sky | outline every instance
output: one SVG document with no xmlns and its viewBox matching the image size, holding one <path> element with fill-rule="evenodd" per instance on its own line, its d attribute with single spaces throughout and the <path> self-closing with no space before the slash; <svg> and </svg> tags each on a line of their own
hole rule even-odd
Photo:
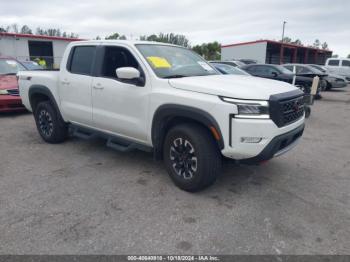
<svg viewBox="0 0 350 262">
<path fill-rule="evenodd" d="M 218 41 L 222 45 L 262 39 L 281 40 L 283 21 L 287 21 L 285 36 L 301 40 L 303 44 L 311 44 L 317 39 L 328 44 L 330 49 L 340 56 L 347 56 L 350 52 L 350 0 L 218 0 L 214 1 L 196 0 L 123 0 L 87 0 L 83 1 L 75 0 L 10 0 L 0 0 L 0 26 L 16 23 L 21 26 L 25 24 L 34 29 L 39 26 L 45 28 L 59 28 L 63 31 L 73 32 L 78 34 L 80 38 L 91 39 L 97 36 L 105 37 L 115 32 L 126 35 L 130 39 L 136 40 L 140 35 L 147 35 L 161 32 L 183 34 L 190 40 L 191 46 L 207 42 Z"/>
</svg>

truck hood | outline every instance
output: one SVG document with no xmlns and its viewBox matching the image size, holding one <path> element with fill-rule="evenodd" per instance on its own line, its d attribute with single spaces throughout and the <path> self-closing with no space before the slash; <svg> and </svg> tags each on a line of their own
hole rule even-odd
<svg viewBox="0 0 350 262">
<path fill-rule="evenodd" d="M 185 90 L 227 97 L 243 99 L 247 99 L 268 100 L 271 95 L 296 90 L 297 88 L 290 84 L 284 82 L 243 75 L 212 75 L 208 76 L 202 76 L 186 77 L 173 79 L 169 79 L 169 83 L 172 87 Z"/>
<path fill-rule="evenodd" d="M 18 89 L 18 82 L 16 76 L 17 75 L 0 75 L 0 89 Z"/>
</svg>

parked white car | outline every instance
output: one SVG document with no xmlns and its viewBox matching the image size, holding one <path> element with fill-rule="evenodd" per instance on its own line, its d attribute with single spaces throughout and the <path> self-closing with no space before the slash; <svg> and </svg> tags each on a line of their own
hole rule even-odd
<svg viewBox="0 0 350 262">
<path fill-rule="evenodd" d="M 350 83 L 350 59 L 346 58 L 328 58 L 325 65 L 329 72 L 340 75 L 345 77 L 348 82 Z"/>
<path fill-rule="evenodd" d="M 20 94 L 24 105 L 33 112 L 39 134 L 47 143 L 58 143 L 66 140 L 69 127 L 80 137 L 101 136 L 107 139 L 107 145 L 118 150 L 125 151 L 136 148 L 152 151 L 157 159 L 163 159 L 167 170 L 174 183 L 183 190 L 196 191 L 213 184 L 220 171 L 223 157 L 254 162 L 261 162 L 282 154 L 293 148 L 298 142 L 304 130 L 304 113 L 303 92 L 288 83 L 252 77 L 233 75 L 222 75 L 197 54 L 186 48 L 161 43 L 120 41 L 77 41 L 70 44 L 65 51 L 59 71 L 28 71 L 19 73 Z"/>
</svg>

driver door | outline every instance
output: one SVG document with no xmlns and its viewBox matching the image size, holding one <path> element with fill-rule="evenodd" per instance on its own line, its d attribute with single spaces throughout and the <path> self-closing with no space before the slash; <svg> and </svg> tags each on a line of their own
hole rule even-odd
<svg viewBox="0 0 350 262">
<path fill-rule="evenodd" d="M 141 71 L 141 75 L 144 75 L 143 70 L 133 54 L 125 47 L 110 45 L 100 46 L 98 53 L 101 58 L 102 63 L 97 77 L 94 77 L 92 85 L 93 121 L 94 126 L 99 129 L 143 142 L 147 141 L 147 136 L 146 127 L 150 88 L 149 81 L 146 80 L 144 86 L 137 86 L 135 83 L 125 82 L 117 78 L 116 73 L 116 68 L 127 67 L 134 67 Z"/>
</svg>

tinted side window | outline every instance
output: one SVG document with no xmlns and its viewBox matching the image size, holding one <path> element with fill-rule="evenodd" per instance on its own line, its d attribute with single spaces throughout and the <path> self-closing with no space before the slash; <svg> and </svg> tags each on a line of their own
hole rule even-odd
<svg viewBox="0 0 350 262">
<path fill-rule="evenodd" d="M 267 67 L 267 69 L 266 73 L 269 75 L 277 74 L 278 76 L 279 73 L 280 72 L 273 67 Z"/>
<path fill-rule="evenodd" d="M 350 61 L 347 60 L 343 60 L 342 62 L 342 66 L 345 66 L 350 67 Z"/>
<path fill-rule="evenodd" d="M 256 66 L 251 66 L 244 69 L 248 71 L 248 72 L 255 73 L 256 71 Z"/>
<path fill-rule="evenodd" d="M 268 75 L 269 73 L 269 67 L 265 66 L 256 66 L 256 73 L 260 75 Z"/>
<path fill-rule="evenodd" d="M 127 49 L 120 47 L 105 47 L 105 51 L 102 68 L 101 75 L 101 76 L 106 77 L 113 78 L 117 78 L 116 73 L 116 69 L 123 67 L 133 67 L 140 70 L 138 63 L 132 54 Z"/>
<path fill-rule="evenodd" d="M 333 66 L 339 66 L 339 60 L 329 60 L 328 65 Z"/>
<path fill-rule="evenodd" d="M 72 73 L 79 74 L 90 75 L 92 70 L 95 53 L 96 48 L 93 46 L 76 46 L 78 47 L 74 47 L 71 59 L 69 71 Z"/>
<path fill-rule="evenodd" d="M 300 74 L 308 74 L 312 73 L 312 71 L 305 67 L 299 66 L 297 66 L 297 73 Z"/>
<path fill-rule="evenodd" d="M 291 71 L 293 71 L 293 66 L 287 65 L 289 66 L 284 66 L 285 68 Z"/>
</svg>

